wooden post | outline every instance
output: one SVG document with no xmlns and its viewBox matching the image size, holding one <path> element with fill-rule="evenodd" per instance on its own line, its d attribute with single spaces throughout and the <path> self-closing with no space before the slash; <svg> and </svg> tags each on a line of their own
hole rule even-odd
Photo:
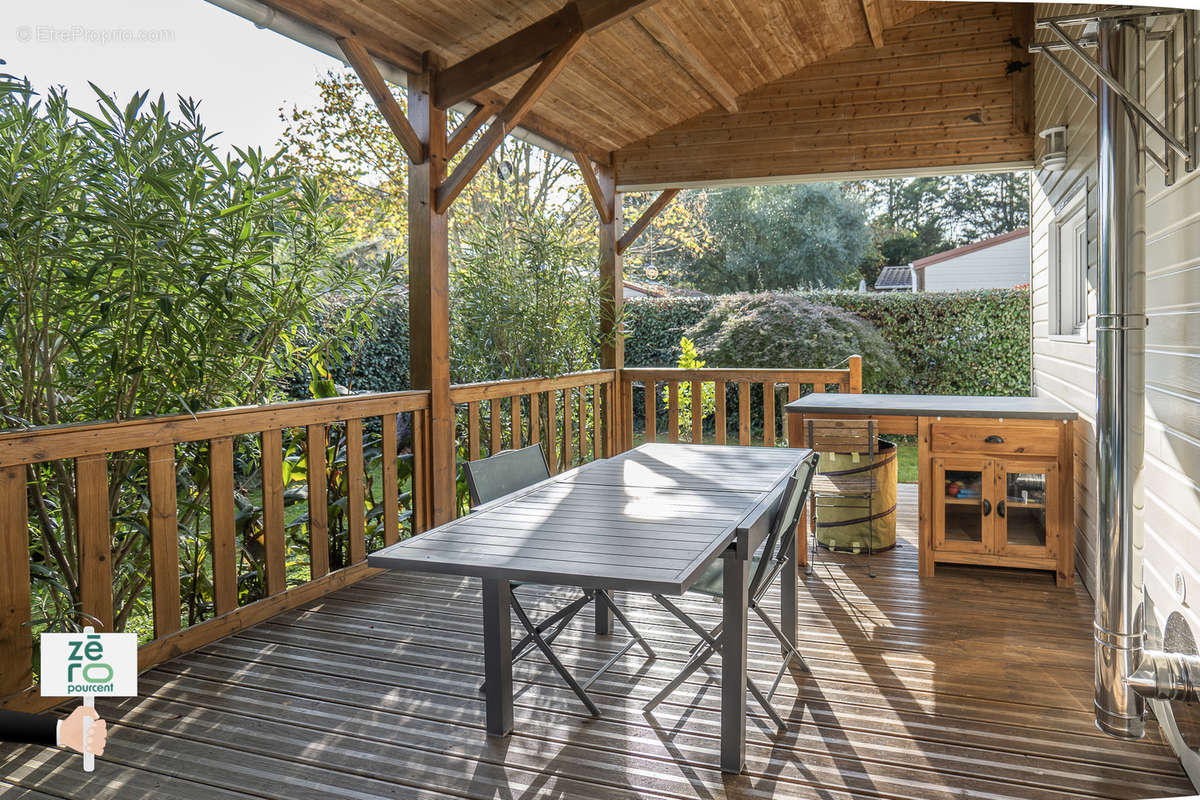
<svg viewBox="0 0 1200 800">
<path fill-rule="evenodd" d="M 605 205 L 599 226 L 599 271 L 603 295 L 601 306 L 601 334 L 605 341 L 601 353 L 601 368 L 616 370 L 615 388 L 622 386 L 620 372 L 624 366 L 624 336 L 619 324 L 623 303 L 623 273 L 622 258 L 617 249 L 623 227 L 622 194 L 616 191 L 616 174 L 609 165 L 597 165 L 596 179 Z M 628 439 L 626 428 L 632 417 L 632 409 L 625 404 L 626 392 L 615 391 L 606 399 L 613 404 L 610 414 L 608 408 L 601 416 L 604 421 L 612 420 L 611 430 L 605 431 L 603 439 L 606 447 L 606 457 L 622 452 Z"/>
<path fill-rule="evenodd" d="M 422 443 L 425 451 L 416 462 L 427 470 L 433 525 L 442 524 L 454 519 L 456 474 L 454 431 L 454 407 L 449 396 L 448 233 L 446 215 L 435 210 L 435 196 L 446 175 L 446 114 L 434 105 L 432 95 L 437 65 L 432 56 L 426 54 L 424 72 L 411 78 L 408 85 L 408 116 L 413 129 L 423 146 L 425 160 L 409 168 L 409 285 L 411 380 L 413 388 L 430 390 L 430 415 L 429 434 Z"/>
<path fill-rule="evenodd" d="M 32 683 L 33 637 L 30 627 L 31 609 L 29 554 L 27 471 L 25 465 L 10 465 L 0 468 L 0 507 L 5 510 L 0 516 L 0 697 L 21 691 Z"/>
<path fill-rule="evenodd" d="M 849 384 L 848 391 L 851 393 L 862 393 L 863 389 L 862 374 L 862 357 L 859 355 L 853 355 L 848 358 L 849 374 Z"/>
</svg>

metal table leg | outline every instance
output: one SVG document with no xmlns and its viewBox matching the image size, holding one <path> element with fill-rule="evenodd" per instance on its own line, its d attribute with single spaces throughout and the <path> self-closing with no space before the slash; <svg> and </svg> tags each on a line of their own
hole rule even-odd
<svg viewBox="0 0 1200 800">
<path fill-rule="evenodd" d="M 732 547 L 723 555 L 723 625 L 721 695 L 721 771 L 728 773 L 741 773 L 745 763 L 746 737 L 747 646 L 747 624 L 748 620 L 747 585 L 749 574 L 749 560 L 738 552 L 743 548 Z"/>
<path fill-rule="evenodd" d="M 608 635 L 612 633 L 613 616 L 608 605 L 598 599 L 595 603 L 595 633 L 598 635 Z M 607 590 L 598 589 L 597 594 L 604 593 L 611 598 L 612 596 L 611 592 Z"/>
<path fill-rule="evenodd" d="M 798 535 L 794 538 L 791 548 L 792 552 L 788 554 L 788 562 L 783 567 L 780 573 L 781 611 L 781 629 L 784 635 L 794 647 L 798 639 L 797 576 L 799 565 L 799 553 L 805 552 L 806 544 Z M 789 648 L 781 643 L 781 652 L 785 655 L 789 652 Z M 801 520 L 805 516 L 802 511 Z"/>
<path fill-rule="evenodd" d="M 512 652 L 509 581 L 485 578 L 483 582 L 484 661 L 485 675 L 484 688 L 486 695 L 486 726 L 489 735 L 503 736 L 510 734 L 513 728 L 513 707 Z"/>
</svg>

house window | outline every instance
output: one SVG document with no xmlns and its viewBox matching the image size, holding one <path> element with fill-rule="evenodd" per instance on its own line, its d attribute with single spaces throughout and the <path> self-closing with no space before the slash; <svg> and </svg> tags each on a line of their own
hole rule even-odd
<svg viewBox="0 0 1200 800">
<path fill-rule="evenodd" d="M 1077 336 L 1083 332 L 1087 321 L 1087 291 L 1088 241 L 1086 193 L 1082 192 L 1056 216 L 1053 224 L 1050 281 L 1050 330 L 1052 335 Z"/>
</svg>

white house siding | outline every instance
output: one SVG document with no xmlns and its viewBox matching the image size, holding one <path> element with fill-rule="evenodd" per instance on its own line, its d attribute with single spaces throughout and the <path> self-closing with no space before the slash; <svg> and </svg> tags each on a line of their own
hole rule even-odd
<svg viewBox="0 0 1200 800">
<path fill-rule="evenodd" d="M 924 291 L 953 291 L 971 289 L 1010 288 L 1030 281 L 1030 239 L 1023 236 L 928 265 L 919 271 L 924 277 Z"/>
<path fill-rule="evenodd" d="M 1181 612 L 1200 636 L 1200 616 L 1193 611 L 1200 599 L 1200 171 L 1181 176 L 1167 189 L 1160 171 L 1147 165 L 1147 349 L 1144 579 L 1162 622 L 1173 610 Z M 1035 393 L 1056 398 L 1078 409 L 1082 419 L 1076 443 L 1076 566 L 1089 590 L 1094 586 L 1096 480 L 1094 465 L 1095 377 L 1096 137 L 1095 106 L 1040 56 L 1036 68 L 1035 120 L 1038 131 L 1059 124 L 1068 124 L 1068 166 L 1063 172 L 1035 171 L 1031 183 L 1033 378 Z M 1053 216 L 1085 185 L 1088 193 L 1088 322 L 1083 340 L 1049 336 L 1049 294 L 1050 231 Z M 1162 109 L 1163 77 L 1161 43 L 1152 42 L 1147 57 L 1147 106 Z M 1037 17 L 1083 11 L 1087 6 L 1038 5 Z M 1059 54 L 1080 75 L 1087 74 L 1072 54 Z M 1174 587 L 1181 578 L 1189 603 L 1180 603 Z M 1162 147 L 1152 133 L 1147 137 L 1151 147 Z"/>
</svg>

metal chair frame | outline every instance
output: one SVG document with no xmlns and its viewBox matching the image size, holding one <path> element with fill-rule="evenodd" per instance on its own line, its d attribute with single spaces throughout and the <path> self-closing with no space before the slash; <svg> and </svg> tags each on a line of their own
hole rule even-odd
<svg viewBox="0 0 1200 800">
<path fill-rule="evenodd" d="M 817 511 L 823 499 L 845 499 L 866 501 L 860 506 L 850 505 L 851 509 L 862 507 L 867 513 L 868 532 L 867 537 L 867 571 L 870 578 L 876 577 L 872 564 L 874 531 L 870 528 L 873 523 L 873 509 L 875 492 L 870 490 L 866 492 L 824 491 L 814 488 L 811 494 L 811 519 L 812 539 L 810 555 L 806 569 L 806 575 L 812 575 L 818 551 L 818 528 Z M 862 449 L 850 449 L 843 444 L 835 445 L 844 449 L 839 450 L 821 446 L 822 438 L 815 429 L 814 420 L 808 419 L 807 424 L 807 446 L 818 452 L 831 452 L 837 455 L 867 455 L 868 467 L 873 466 L 878 450 L 878 444 L 875 420 L 821 420 L 821 423 L 837 423 L 842 430 L 867 429 L 866 447 Z"/>
<path fill-rule="evenodd" d="M 657 655 L 605 590 L 581 589 L 582 595 L 538 623 L 532 621 L 516 594 L 515 589 L 523 584 L 511 581 L 509 588 L 512 609 L 526 633 L 513 648 L 511 658 L 513 664 L 539 650 L 594 717 L 600 717 L 600 711 L 587 692 L 587 688 L 609 669 L 636 644 L 653 660 Z M 580 682 L 569 672 L 550 646 L 582 610 L 592 602 L 605 606 L 630 634 L 631 639 L 586 680 Z M 549 466 L 541 443 L 517 450 L 503 451 L 487 458 L 463 464 L 472 508 L 551 477 Z M 502 463 L 503 467 L 496 481 L 488 473 Z M 485 691 L 482 683 L 478 691 Z"/>
<path fill-rule="evenodd" d="M 815 451 L 798 465 L 787 483 L 772 527 L 759 552 L 757 563 L 751 573 L 748 586 L 748 605 L 779 641 L 783 649 L 783 660 L 768 691 L 764 693 L 753 679 L 747 678 L 747 689 L 781 731 L 788 727 L 771 702 L 793 658 L 805 672 L 812 672 L 797 648 L 761 605 L 762 599 L 784 568 L 794 568 L 794 549 L 796 529 L 801 519 L 819 457 Z M 643 708 L 650 710 L 659 704 L 714 655 L 721 652 L 723 644 L 723 625 L 719 624 L 709 631 L 669 599 L 661 594 L 653 594 L 654 599 L 701 638 L 701 642 L 693 648 L 691 656 L 679 674 L 649 701 Z M 704 591 L 714 598 L 720 598 L 721 592 Z"/>
</svg>

